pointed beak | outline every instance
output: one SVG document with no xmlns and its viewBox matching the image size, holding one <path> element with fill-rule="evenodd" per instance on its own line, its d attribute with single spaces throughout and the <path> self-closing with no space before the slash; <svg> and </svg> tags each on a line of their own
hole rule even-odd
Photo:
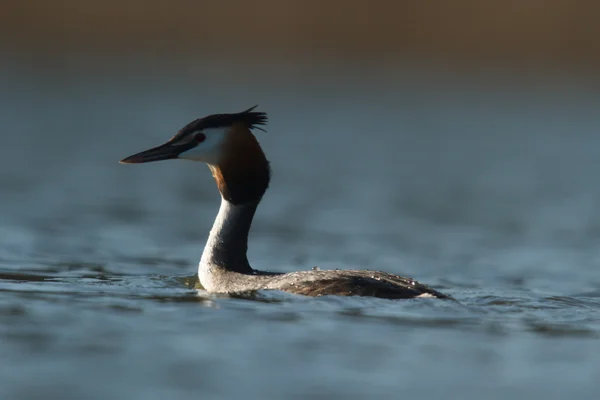
<svg viewBox="0 0 600 400">
<path fill-rule="evenodd" d="M 195 142 L 181 145 L 173 145 L 170 141 L 161 145 L 129 156 L 121 160 L 120 163 L 125 164 L 134 164 L 173 159 L 177 158 L 179 154 L 196 146 Z"/>
</svg>

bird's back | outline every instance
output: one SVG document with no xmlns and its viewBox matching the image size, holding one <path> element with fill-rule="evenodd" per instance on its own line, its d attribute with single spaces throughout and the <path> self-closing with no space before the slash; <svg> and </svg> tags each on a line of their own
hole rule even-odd
<svg viewBox="0 0 600 400">
<path fill-rule="evenodd" d="M 310 271 L 296 272 L 272 276 L 265 284 L 265 289 L 274 289 L 302 295 L 313 296 L 335 295 L 344 296 L 364 296 L 394 299 L 401 299 L 423 297 L 431 297 L 449 299 L 450 297 L 412 279 L 378 271 L 360 270 L 314 270 Z"/>
</svg>

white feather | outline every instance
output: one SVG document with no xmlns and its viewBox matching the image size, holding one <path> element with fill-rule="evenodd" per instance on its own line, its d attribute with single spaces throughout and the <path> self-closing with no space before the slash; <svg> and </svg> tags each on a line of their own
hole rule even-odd
<svg viewBox="0 0 600 400">
<path fill-rule="evenodd" d="M 204 162 L 211 165 L 217 165 L 222 155 L 224 145 L 227 132 L 230 127 L 223 127 L 219 128 L 210 128 L 195 132 L 191 135 L 195 135 L 202 132 L 206 137 L 206 139 L 195 147 L 180 154 L 179 153 L 179 158 L 188 160 Z"/>
</svg>

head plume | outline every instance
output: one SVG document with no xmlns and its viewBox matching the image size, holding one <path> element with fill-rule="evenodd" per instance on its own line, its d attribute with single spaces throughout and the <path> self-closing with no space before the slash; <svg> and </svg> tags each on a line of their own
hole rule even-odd
<svg viewBox="0 0 600 400">
<path fill-rule="evenodd" d="M 207 129 L 215 129 L 229 127 L 237 123 L 243 123 L 250 129 L 258 129 L 265 132 L 267 131 L 260 127 L 266 125 L 268 118 L 266 113 L 252 111 L 258 106 L 256 105 L 246 110 L 238 113 L 226 114 L 215 114 L 194 120 L 179 130 L 179 131 L 172 139 L 176 139 L 179 137 L 184 136 L 191 132 L 201 131 Z"/>
</svg>

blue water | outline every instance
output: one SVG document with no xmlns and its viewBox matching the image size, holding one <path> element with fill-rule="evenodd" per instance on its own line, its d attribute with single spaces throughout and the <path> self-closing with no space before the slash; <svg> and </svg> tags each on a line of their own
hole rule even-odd
<svg viewBox="0 0 600 400">
<path fill-rule="evenodd" d="M 14 65 L 0 70 L 0 131 L 0 399 L 51 398 L 74 399 L 257 398 L 306 398 L 341 399 L 410 396 L 421 398 L 595 398 L 600 387 L 600 157 L 600 89 L 564 79 L 529 85 L 498 79 L 494 75 L 430 77 L 412 70 L 342 74 L 325 70 L 274 75 L 231 76 L 224 70 L 146 69 L 70 65 L 54 71 Z M 213 296 L 196 287 L 194 272 L 220 200 L 207 167 L 182 160 L 136 166 L 118 165 L 120 158 L 163 142 L 190 120 L 211 113 L 240 111 L 256 103 L 271 116 L 267 133 L 256 132 L 274 169 L 273 182 L 257 214 L 250 242 L 250 260 L 256 268 L 279 271 L 319 268 L 370 268 L 411 276 L 457 298 L 458 303 L 426 299 L 403 301 L 337 297 L 309 298 L 266 292 L 251 300 Z"/>
</svg>

